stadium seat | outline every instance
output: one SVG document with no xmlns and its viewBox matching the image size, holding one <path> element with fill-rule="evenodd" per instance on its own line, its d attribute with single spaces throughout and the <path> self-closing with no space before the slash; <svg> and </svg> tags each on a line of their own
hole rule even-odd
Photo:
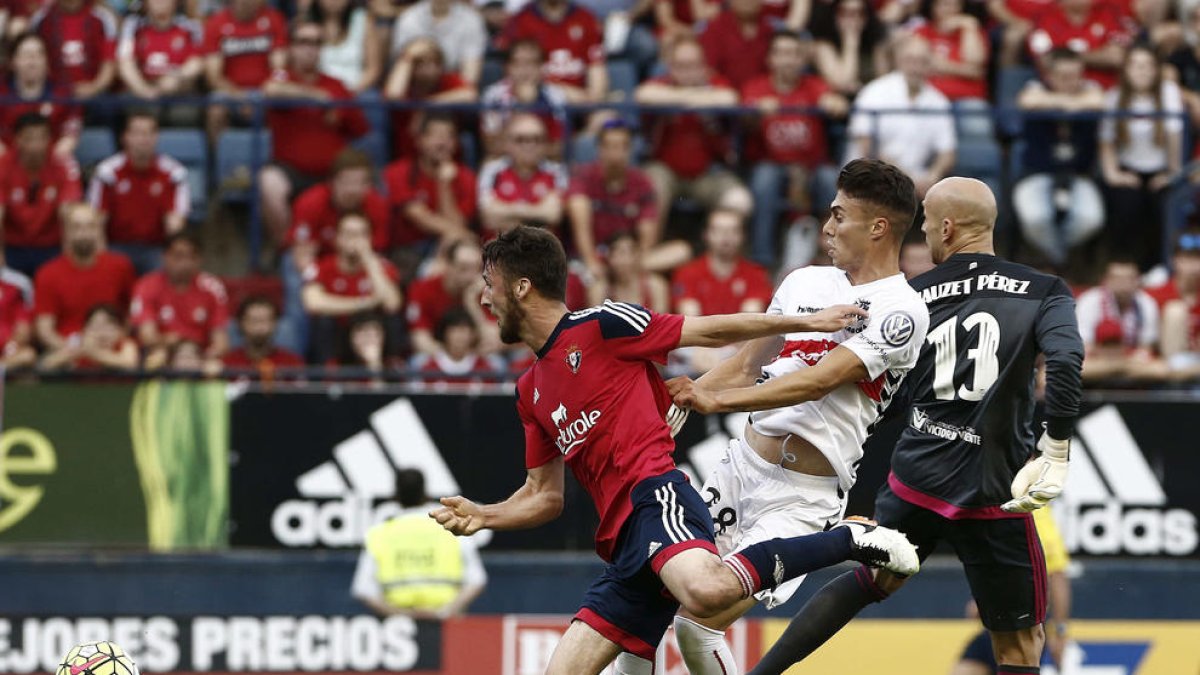
<svg viewBox="0 0 1200 675">
<path fill-rule="evenodd" d="M 960 140 L 956 154 L 956 162 L 953 173 L 957 175 L 969 176 L 990 182 L 999 182 L 1001 175 L 1002 154 L 1000 148 L 996 142 L 990 139 L 982 138 Z"/>
<path fill-rule="evenodd" d="M 1013 66 L 998 69 L 996 77 L 996 86 L 993 99 L 996 103 L 996 123 L 1000 134 L 1005 136 L 1012 137 L 1020 135 L 1023 125 L 1023 117 L 1015 109 L 1018 96 L 1026 84 L 1037 77 L 1036 69 L 1028 66 Z"/>
<path fill-rule="evenodd" d="M 111 156 L 117 152 L 117 148 L 111 129 L 104 127 L 89 127 L 83 129 L 75 153 L 78 162 L 86 177 L 90 176 L 91 172 L 98 163 Z"/>
<path fill-rule="evenodd" d="M 218 140 L 216 150 L 216 177 L 219 194 L 225 203 L 248 203 L 256 177 L 252 165 L 254 161 L 253 152 L 255 136 L 259 139 L 257 155 L 258 168 L 264 166 L 271 157 L 272 144 L 270 131 L 264 129 L 258 132 L 248 129 L 231 129 L 224 132 Z"/>
<path fill-rule="evenodd" d="M 607 72 L 609 80 L 609 92 L 622 92 L 622 101 L 632 101 L 634 91 L 639 84 L 636 69 L 633 63 L 625 59 L 614 58 L 607 61 Z"/>
<path fill-rule="evenodd" d="M 171 157 L 183 164 L 188 169 L 188 182 L 191 193 L 191 209 L 189 220 L 196 222 L 204 220 L 208 183 L 207 179 L 208 161 L 207 138 L 202 131 L 195 129 L 177 129 L 169 128 L 161 130 L 159 134 L 158 152 Z"/>
<path fill-rule="evenodd" d="M 981 99 L 963 99 L 953 103 L 958 138 L 960 143 L 977 139 L 994 139 L 995 131 L 993 119 L 988 102 Z"/>
</svg>

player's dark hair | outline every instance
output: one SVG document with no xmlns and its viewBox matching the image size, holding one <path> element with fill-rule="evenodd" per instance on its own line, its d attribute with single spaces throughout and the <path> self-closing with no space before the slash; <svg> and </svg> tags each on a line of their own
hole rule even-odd
<svg viewBox="0 0 1200 675">
<path fill-rule="evenodd" d="M 567 277 L 566 257 L 562 244 L 555 235 L 543 229 L 526 225 L 520 225 L 494 239 L 483 248 L 483 259 L 485 268 L 492 267 L 499 269 L 510 282 L 523 278 L 528 279 L 536 291 L 545 298 L 561 302 L 565 300 Z"/>
<path fill-rule="evenodd" d="M 418 127 L 418 135 L 423 135 L 435 124 L 445 124 L 450 126 L 453 134 L 457 134 L 458 127 L 457 122 L 453 115 L 446 113 L 432 112 L 424 115 Z"/>
<path fill-rule="evenodd" d="M 201 240 L 197 234 L 188 230 L 182 230 L 167 237 L 163 246 L 163 250 L 169 250 L 175 243 L 183 242 L 191 245 L 195 252 L 199 255 L 202 251 L 202 244 Z"/>
<path fill-rule="evenodd" d="M 1117 252 L 1109 255 L 1105 268 L 1108 269 L 1114 266 L 1130 266 L 1136 268 L 1140 267 L 1137 260 L 1132 254 Z"/>
<path fill-rule="evenodd" d="M 425 478 L 420 470 L 412 468 L 404 468 L 397 471 L 395 485 L 395 493 L 397 502 L 404 507 L 415 507 L 420 506 L 428 501 L 425 489 Z"/>
<path fill-rule="evenodd" d="M 463 326 L 471 328 L 476 333 L 476 343 L 478 340 L 478 333 L 476 325 L 470 314 L 463 308 L 459 307 L 455 307 L 445 312 L 445 313 L 435 328 L 434 335 L 435 339 L 439 342 L 445 342 L 445 336 L 448 330 L 454 327 L 458 327 Z"/>
<path fill-rule="evenodd" d="M 882 209 L 887 217 L 896 243 L 902 242 L 916 216 L 917 202 L 914 184 L 911 178 L 900 169 L 886 162 L 875 159 L 854 159 L 843 168 L 837 180 L 837 189 L 849 197 Z"/>
<path fill-rule="evenodd" d="M 19 135 L 24 129 L 35 127 L 41 127 L 49 130 L 50 126 L 50 122 L 47 117 L 37 113 L 31 112 L 21 114 L 17 119 L 13 127 L 13 131 L 14 135 Z"/>
<path fill-rule="evenodd" d="M 264 295 L 255 294 L 245 297 L 239 304 L 236 313 L 236 317 L 239 323 L 244 319 L 246 314 L 253 308 L 257 306 L 264 306 L 271 309 L 274 317 L 277 319 L 280 313 L 279 309 L 275 302 Z"/>
</svg>

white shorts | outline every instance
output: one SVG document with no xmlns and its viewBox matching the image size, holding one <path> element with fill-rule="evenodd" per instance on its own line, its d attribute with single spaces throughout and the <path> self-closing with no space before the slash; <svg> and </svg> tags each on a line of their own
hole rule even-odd
<svg viewBox="0 0 1200 675">
<path fill-rule="evenodd" d="M 741 439 L 732 439 L 725 456 L 700 491 L 712 515 L 718 551 L 723 557 L 754 544 L 776 538 L 789 538 L 823 531 L 842 520 L 846 504 L 845 498 L 839 495 L 839 479 L 835 476 L 815 476 L 788 470 L 764 460 Z M 757 594 L 756 598 L 770 609 L 786 602 L 804 580 L 803 576 L 789 581 L 774 589 Z"/>
</svg>

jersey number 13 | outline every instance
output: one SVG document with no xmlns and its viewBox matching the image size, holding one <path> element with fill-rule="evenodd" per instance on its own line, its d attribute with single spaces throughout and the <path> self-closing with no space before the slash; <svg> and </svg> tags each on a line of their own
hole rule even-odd
<svg viewBox="0 0 1200 675">
<path fill-rule="evenodd" d="M 954 377 L 958 357 L 958 317 L 954 316 L 928 332 L 926 342 L 935 346 L 934 392 L 938 400 L 954 400 L 957 395 L 961 400 L 980 401 L 999 376 L 998 350 L 1000 342 L 1000 325 L 994 316 L 986 312 L 975 312 L 962 321 L 964 332 L 976 331 L 976 345 L 965 350 L 965 358 L 974 362 L 974 369 L 969 381 L 956 388 Z"/>
</svg>

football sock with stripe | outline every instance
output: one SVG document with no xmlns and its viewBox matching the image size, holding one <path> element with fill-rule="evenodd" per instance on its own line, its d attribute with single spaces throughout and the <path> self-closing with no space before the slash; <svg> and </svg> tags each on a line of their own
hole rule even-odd
<svg viewBox="0 0 1200 675">
<path fill-rule="evenodd" d="M 996 675 L 1040 675 L 1040 666 L 1025 666 L 998 665 Z"/>
<path fill-rule="evenodd" d="M 654 662 L 643 659 L 629 652 L 622 652 L 613 663 L 613 670 L 616 675 L 654 675 L 655 666 Z"/>
<path fill-rule="evenodd" d="M 724 632 L 706 627 L 684 617 L 676 616 L 674 620 L 675 637 L 689 675 L 730 675 L 738 670 L 732 653 L 724 638 Z"/>
<path fill-rule="evenodd" d="M 735 574 L 742 585 L 745 598 L 762 590 L 774 588 L 785 581 L 850 559 L 852 547 L 852 535 L 848 528 L 836 528 L 832 530 L 794 538 L 777 538 L 751 545 L 728 557 L 725 562 Z"/>
<path fill-rule="evenodd" d="M 823 644 L 851 620 L 857 613 L 870 604 L 885 599 L 888 595 L 875 584 L 871 570 L 864 565 L 840 575 L 829 582 L 813 595 L 795 616 L 777 641 L 748 675 L 776 675 L 805 658 Z"/>
</svg>

